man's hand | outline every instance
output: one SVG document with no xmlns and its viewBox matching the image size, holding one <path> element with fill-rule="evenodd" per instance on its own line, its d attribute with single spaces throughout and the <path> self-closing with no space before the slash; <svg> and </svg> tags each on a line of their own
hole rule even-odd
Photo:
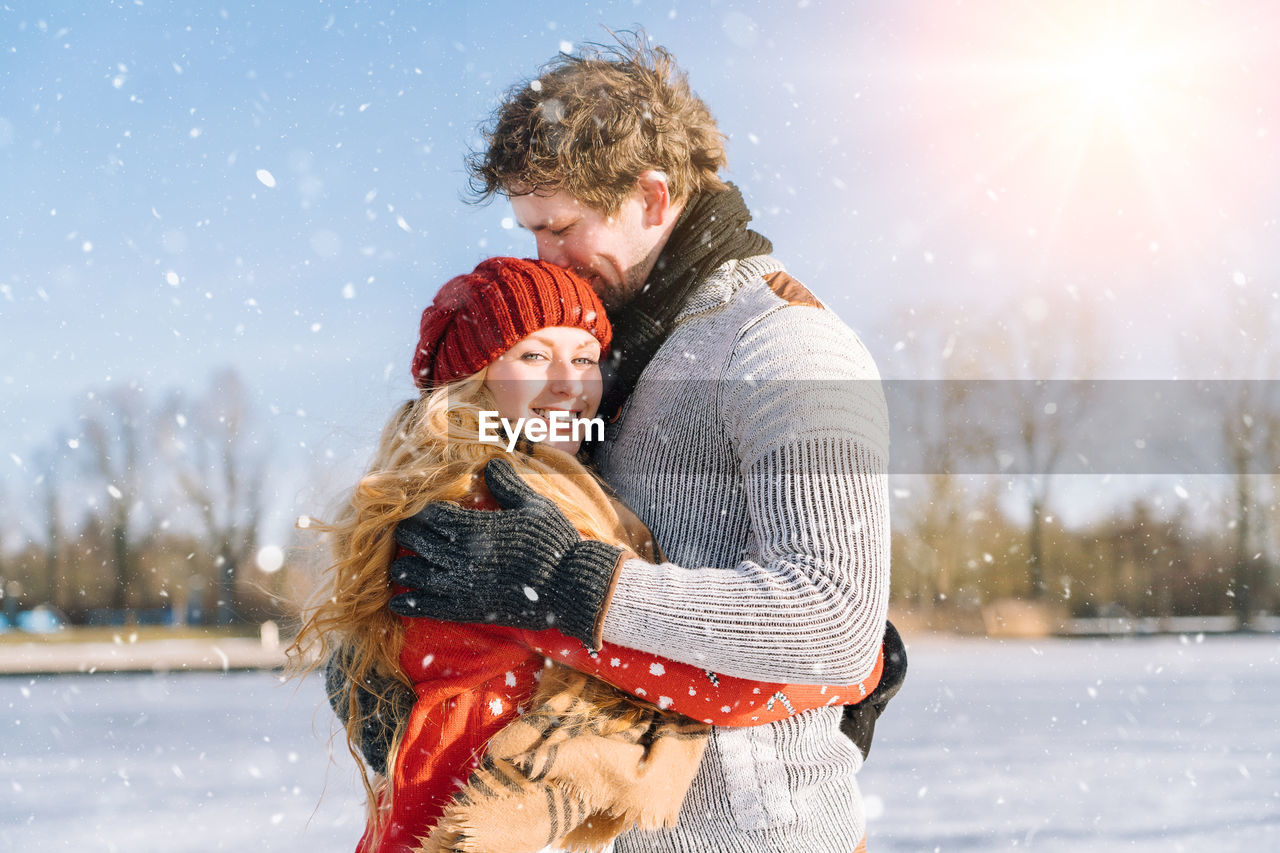
<svg viewBox="0 0 1280 853">
<path fill-rule="evenodd" d="M 467 623 L 490 623 L 535 631 L 553 627 L 593 648 L 599 647 L 598 627 L 621 549 L 595 540 L 584 540 L 555 504 L 528 487 L 505 459 L 492 459 L 484 469 L 485 482 L 501 511 L 470 510 L 442 502 L 430 504 L 415 516 L 398 524 L 395 540 L 416 553 L 399 559 L 391 565 L 390 580 L 411 590 L 393 598 L 389 607 L 398 614 Z"/>
</svg>

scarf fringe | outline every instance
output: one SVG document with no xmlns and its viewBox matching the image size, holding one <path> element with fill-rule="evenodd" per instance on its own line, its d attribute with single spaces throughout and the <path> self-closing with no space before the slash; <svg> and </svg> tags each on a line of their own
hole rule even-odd
<svg viewBox="0 0 1280 853">
<path fill-rule="evenodd" d="M 490 742 L 486 756 L 465 787 L 452 800 L 434 831 L 421 841 L 416 853 L 536 853 L 549 845 L 584 853 L 601 850 L 621 832 L 675 827 L 684 797 L 701 761 L 711 727 L 640 702 L 595 679 L 563 667 L 546 669 L 532 709 L 498 733 Z"/>
</svg>

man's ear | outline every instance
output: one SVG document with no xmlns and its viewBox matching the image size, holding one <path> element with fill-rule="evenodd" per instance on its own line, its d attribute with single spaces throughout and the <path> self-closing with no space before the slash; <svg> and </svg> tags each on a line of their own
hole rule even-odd
<svg viewBox="0 0 1280 853">
<path fill-rule="evenodd" d="M 662 170 L 650 169 L 641 173 L 637 179 L 637 184 L 643 205 L 642 224 L 648 227 L 667 225 L 679 211 L 672 203 L 667 176 Z"/>
</svg>

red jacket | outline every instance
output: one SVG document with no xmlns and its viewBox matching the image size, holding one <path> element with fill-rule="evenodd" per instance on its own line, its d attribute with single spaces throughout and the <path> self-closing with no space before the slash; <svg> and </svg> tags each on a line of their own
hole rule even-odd
<svg viewBox="0 0 1280 853">
<path fill-rule="evenodd" d="M 843 687 L 765 683 L 723 676 L 636 650 L 607 645 L 596 653 L 553 629 L 535 632 L 495 626 L 449 623 L 420 618 L 405 618 L 406 634 L 399 661 L 418 695 L 390 772 L 392 783 L 390 810 L 376 837 L 369 827 L 356 853 L 409 853 L 431 831 L 452 796 L 478 765 L 489 739 L 519 715 L 535 691 L 535 677 L 549 660 L 582 671 L 662 708 L 717 726 L 746 726 L 774 722 L 803 711 L 834 704 L 851 704 L 868 695 L 878 682 L 884 665 L 882 657 L 865 683 Z M 619 541 L 628 542 L 634 552 L 652 558 L 654 547 L 647 528 L 621 504 L 609 501 L 618 518 Z M 584 483 L 582 500 L 609 500 L 584 468 L 568 461 L 565 476 Z M 497 506 L 485 492 L 467 502 L 471 507 L 493 509 Z M 553 464 L 561 457 L 551 453 L 545 460 Z"/>
<path fill-rule="evenodd" d="M 882 670 L 882 660 L 865 683 L 843 687 L 765 683 L 723 676 L 631 649 L 607 645 L 594 655 L 579 642 L 552 630 L 533 632 L 487 625 L 469 625 L 414 618 L 405 620 L 407 631 L 400 663 L 413 682 L 418 696 L 390 774 L 394 784 L 389 815 L 376 839 L 367 829 L 357 853 L 406 853 L 431 831 L 450 798 L 477 766 L 489 739 L 520 713 L 536 687 L 535 677 L 549 659 L 590 674 L 659 706 L 714 725 L 742 726 L 770 723 L 816 707 L 854 702 L 874 689 Z"/>
</svg>

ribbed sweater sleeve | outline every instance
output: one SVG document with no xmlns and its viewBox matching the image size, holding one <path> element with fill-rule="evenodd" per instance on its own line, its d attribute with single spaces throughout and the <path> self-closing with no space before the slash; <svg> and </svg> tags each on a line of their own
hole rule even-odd
<svg viewBox="0 0 1280 853">
<path fill-rule="evenodd" d="M 854 333 L 825 308 L 790 305 L 767 314 L 740 332 L 717 390 L 717 418 L 740 463 L 741 482 L 692 482 L 683 500 L 708 502 L 704 516 L 726 515 L 745 502 L 750 534 L 740 562 L 726 566 L 686 566 L 627 561 L 603 626 L 606 640 L 739 677 L 800 683 L 855 682 L 866 678 L 875 664 L 888 608 L 889 534 L 887 491 L 888 422 L 882 388 L 872 359 Z"/>
</svg>

